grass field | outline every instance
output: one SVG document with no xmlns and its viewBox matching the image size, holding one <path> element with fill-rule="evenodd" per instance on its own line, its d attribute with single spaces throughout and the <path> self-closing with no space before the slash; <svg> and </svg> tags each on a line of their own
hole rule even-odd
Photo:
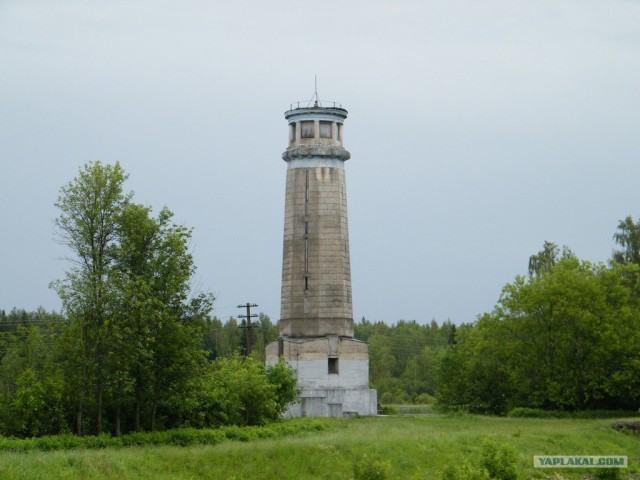
<svg viewBox="0 0 640 480">
<path fill-rule="evenodd" d="M 327 432 L 300 434 L 275 440 L 262 440 L 245 443 L 226 442 L 216 446 L 174 447 L 139 447 L 112 449 L 17 453 L 0 453 L 0 479 L 270 479 L 350 479 L 354 477 L 354 464 L 366 457 L 365 461 L 379 461 L 387 466 L 387 479 L 441 479 L 443 470 L 447 465 L 465 461 L 473 465 L 479 463 L 483 443 L 488 437 L 499 445 L 511 445 L 518 453 L 519 479 L 584 478 L 590 472 L 581 469 L 552 471 L 533 468 L 533 455 L 628 455 L 629 466 L 620 478 L 640 478 L 640 438 L 610 429 L 611 420 L 539 419 L 505 418 L 473 416 L 405 416 L 368 418 L 335 421 L 335 428 Z"/>
</svg>

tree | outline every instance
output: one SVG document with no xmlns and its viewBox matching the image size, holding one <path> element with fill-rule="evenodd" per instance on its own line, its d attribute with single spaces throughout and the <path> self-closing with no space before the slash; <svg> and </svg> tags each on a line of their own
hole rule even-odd
<svg viewBox="0 0 640 480">
<path fill-rule="evenodd" d="M 67 395 L 75 400 L 75 433 L 82 434 L 86 428 L 84 419 L 87 412 L 93 415 L 94 432 L 100 433 L 105 423 L 103 412 L 112 415 L 115 434 L 120 434 L 126 412 L 134 429 L 141 429 L 144 414 L 150 429 L 155 428 L 159 409 L 164 411 L 164 417 L 169 424 L 180 421 L 195 377 L 201 374 L 205 359 L 203 348 L 206 319 L 213 306 L 213 296 L 202 294 L 191 298 L 190 281 L 196 269 L 189 249 L 191 229 L 172 223 L 173 214 L 165 207 L 153 218 L 150 207 L 133 203 L 131 194 L 124 194 L 123 185 L 127 177 L 117 162 L 114 167 L 96 162 L 82 167 L 77 178 L 62 188 L 56 206 L 62 211 L 56 222 L 62 242 L 73 250 L 72 266 L 63 280 L 53 283 L 61 298 L 70 323 L 63 336 L 61 355 L 65 368 Z"/>
<path fill-rule="evenodd" d="M 191 363 L 201 364 L 205 361 L 201 347 L 204 325 L 198 322 L 211 311 L 213 299 L 206 295 L 194 298 L 189 304 L 190 280 L 195 268 L 188 247 L 191 230 L 171 223 L 173 215 L 165 206 L 154 219 L 150 207 L 129 203 L 123 210 L 118 223 L 118 239 L 113 255 L 115 260 L 110 279 L 118 293 L 118 308 L 111 323 L 112 353 L 113 364 L 110 370 L 114 379 L 116 407 L 115 412 L 116 433 L 120 431 L 121 409 L 129 388 L 134 397 L 134 429 L 141 429 L 141 414 L 146 407 L 149 412 L 151 429 L 155 427 L 157 408 L 167 402 L 167 395 L 176 389 L 175 384 L 197 375 L 198 371 Z M 193 367 L 193 371 L 176 371 L 184 362 Z"/>
<path fill-rule="evenodd" d="M 437 370 L 437 379 L 436 400 L 441 409 L 453 411 L 462 410 L 485 414 L 503 414 L 507 411 L 511 388 L 503 349 L 504 341 L 491 318 L 486 315 L 479 319 L 475 325 L 462 325 L 458 330 L 457 342 L 448 346 L 441 357 Z"/>
<path fill-rule="evenodd" d="M 66 430 L 66 421 L 64 417 L 63 379 L 56 356 L 56 342 L 58 325 L 53 324 L 46 327 L 42 326 L 22 327 L 11 337 L 7 351 L 0 364 L 0 432 L 5 435 L 30 436 L 59 433 Z"/>
<path fill-rule="evenodd" d="M 613 255 L 613 260 L 622 264 L 633 264 L 640 265 L 640 220 L 635 224 L 631 216 L 627 216 L 625 219 L 620 221 L 618 225 L 618 230 L 613 236 L 616 243 L 622 247 L 622 250 L 614 250 Z"/>
<path fill-rule="evenodd" d="M 559 247 L 554 243 L 545 241 L 543 245 L 543 249 L 536 254 L 531 256 L 529 259 L 529 275 L 539 274 L 550 270 L 556 264 L 559 253 Z"/>
<path fill-rule="evenodd" d="M 296 401 L 301 391 L 297 386 L 297 379 L 294 371 L 291 366 L 287 364 L 283 357 L 280 357 L 277 363 L 266 367 L 266 376 L 269 383 L 275 387 L 274 395 L 276 416 L 284 413 L 290 404 Z"/>
<path fill-rule="evenodd" d="M 200 390 L 202 426 L 211 426 L 228 424 L 237 425 L 257 425 L 266 423 L 277 418 L 297 396 L 296 381 L 292 369 L 282 360 L 266 369 L 263 362 L 254 360 L 250 357 L 241 357 L 237 354 L 229 357 L 219 358 L 210 364 Z"/>
<path fill-rule="evenodd" d="M 640 399 L 637 371 L 640 361 L 640 303 L 625 283 L 628 269 L 639 269 L 637 265 L 606 267 L 569 257 L 560 259 L 542 274 L 519 277 L 512 283 L 505 286 L 499 301 L 492 313 L 483 315 L 472 328 L 459 335 L 458 343 L 447 351 L 440 366 L 437 398 L 446 409 L 460 406 L 478 412 L 503 413 L 514 407 L 527 407 L 566 410 L 636 408 Z"/>
<path fill-rule="evenodd" d="M 61 212 L 55 222 L 62 243 L 73 251 L 72 268 L 66 274 L 65 279 L 52 284 L 62 299 L 63 307 L 71 321 L 78 343 L 75 348 L 69 349 L 69 373 L 75 377 L 78 388 L 76 400 L 76 433 L 83 434 L 83 416 L 88 395 L 92 386 L 96 405 L 96 431 L 100 432 L 102 425 L 102 410 L 106 349 L 107 322 L 113 311 L 113 293 L 108 279 L 114 259 L 112 254 L 118 231 L 118 221 L 131 196 L 122 190 L 127 176 L 118 163 L 113 166 L 95 162 L 82 167 L 78 176 L 61 189 L 59 198 L 55 205 Z"/>
<path fill-rule="evenodd" d="M 402 376 L 404 387 L 407 392 L 413 399 L 424 392 L 432 396 L 435 392 L 435 383 L 436 371 L 438 363 L 438 349 L 430 346 L 425 346 L 420 353 L 409 358 L 404 372 Z"/>
<path fill-rule="evenodd" d="M 205 342 L 204 347 L 207 353 L 207 357 L 210 361 L 225 355 L 228 351 L 228 341 L 225 335 L 222 334 L 223 324 L 221 320 L 215 316 L 207 322 L 207 332 L 205 336 Z"/>
<path fill-rule="evenodd" d="M 545 241 L 543 244 L 543 249 L 536 254 L 530 257 L 528 269 L 530 275 L 540 275 L 551 270 L 558 262 L 561 259 L 575 258 L 574 254 L 567 246 L 563 246 L 561 251 L 558 245 L 552 242 Z"/>
</svg>

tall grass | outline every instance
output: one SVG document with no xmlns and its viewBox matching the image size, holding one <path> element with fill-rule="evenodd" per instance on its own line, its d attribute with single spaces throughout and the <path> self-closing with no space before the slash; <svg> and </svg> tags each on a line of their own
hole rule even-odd
<svg viewBox="0 0 640 480">
<path fill-rule="evenodd" d="M 556 419 L 502 418 L 459 415 L 451 416 L 366 418 L 331 422 L 332 429 L 243 442 L 227 441 L 214 446 L 157 446 L 21 453 L 8 452 L 0 453 L 0 479 L 237 479 L 342 479 L 365 478 L 366 472 L 376 472 L 377 478 L 418 480 L 427 479 L 441 480 L 448 466 L 462 464 L 481 467 L 483 460 L 483 446 L 490 442 L 500 448 L 507 446 L 515 451 L 516 472 L 520 480 L 554 478 L 579 479 L 598 471 L 533 469 L 533 455 L 628 455 L 630 466 L 621 478 L 631 478 L 630 474 L 640 476 L 640 438 L 610 428 L 611 420 L 595 419 Z M 362 459 L 379 467 L 368 470 Z"/>
</svg>

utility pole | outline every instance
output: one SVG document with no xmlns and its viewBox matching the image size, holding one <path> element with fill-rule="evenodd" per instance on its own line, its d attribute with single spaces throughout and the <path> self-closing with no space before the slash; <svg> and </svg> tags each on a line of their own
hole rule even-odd
<svg viewBox="0 0 640 480">
<path fill-rule="evenodd" d="M 247 358 L 250 355 L 252 346 L 252 335 L 253 325 L 251 322 L 251 318 L 255 318 L 258 317 L 258 314 L 251 314 L 251 308 L 259 306 L 257 304 L 248 302 L 243 305 L 238 305 L 237 309 L 238 308 L 246 308 L 246 315 L 238 315 L 238 318 L 246 318 L 246 325 L 242 325 L 237 328 L 247 328 L 246 337 L 246 354 Z"/>
</svg>

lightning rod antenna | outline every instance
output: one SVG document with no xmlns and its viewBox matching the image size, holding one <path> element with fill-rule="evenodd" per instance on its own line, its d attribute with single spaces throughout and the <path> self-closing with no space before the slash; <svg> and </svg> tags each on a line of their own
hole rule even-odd
<svg viewBox="0 0 640 480">
<path fill-rule="evenodd" d="M 318 95 L 317 86 L 317 75 L 318 74 L 314 75 L 314 93 L 312 97 L 309 101 L 307 105 L 308 109 L 311 104 L 313 100 L 313 106 L 316 107 L 321 107 L 322 105 Z"/>
<path fill-rule="evenodd" d="M 319 100 L 317 89 L 317 74 L 314 75 L 314 76 L 314 80 L 315 94 L 314 92 L 315 98 L 315 102 L 314 106 L 318 108 Z"/>
</svg>

